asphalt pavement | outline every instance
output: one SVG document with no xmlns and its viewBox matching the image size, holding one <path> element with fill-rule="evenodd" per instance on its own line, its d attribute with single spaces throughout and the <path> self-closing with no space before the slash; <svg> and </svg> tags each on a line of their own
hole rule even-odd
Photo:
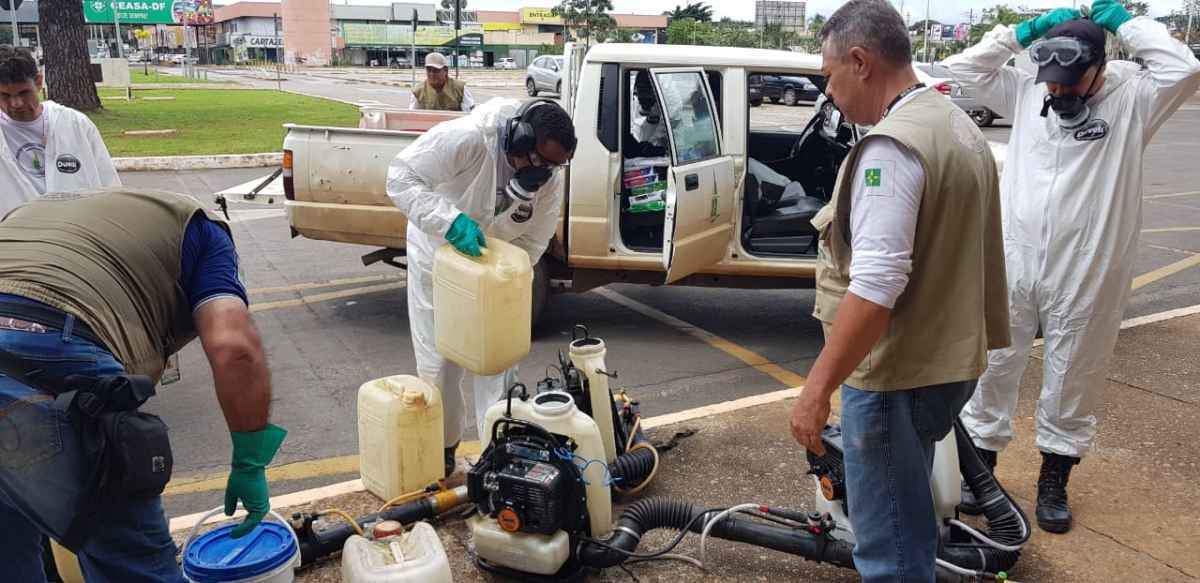
<svg viewBox="0 0 1200 583">
<path fill-rule="evenodd" d="M 363 267 L 359 258 L 371 248 L 291 238 L 280 200 L 259 199 L 253 203 L 233 202 L 229 210 L 258 324 L 267 344 L 275 386 L 273 420 L 291 431 L 273 469 L 272 494 L 277 495 L 356 478 L 356 391 L 365 380 L 414 371 L 405 305 L 403 272 L 384 266 Z M 820 328 L 811 317 L 812 291 L 759 291 L 616 285 L 588 293 L 554 296 L 529 357 L 522 362 L 522 379 L 537 381 L 566 345 L 573 325 L 583 323 L 610 345 L 609 362 L 620 375 L 618 384 L 634 391 L 650 417 L 799 385 L 822 346 Z M 1200 106 L 1188 106 L 1166 124 L 1149 148 L 1144 177 L 1146 196 L 1134 294 L 1124 317 L 1133 318 L 1197 304 L 1200 258 L 1200 192 L 1193 160 L 1200 159 Z M 212 390 L 211 374 L 197 345 L 182 352 L 183 381 L 165 388 L 150 407 L 170 423 L 176 456 L 175 479 L 164 502 L 170 517 L 218 506 L 230 452 L 224 424 Z M 270 169 L 133 173 L 121 175 L 127 184 L 184 192 L 210 202 L 214 193 L 268 174 Z M 362 103 L 407 104 L 407 90 L 362 82 L 297 76 L 285 81 L 287 89 Z M 772 106 L 773 116 L 801 116 L 812 108 Z M 1006 141 L 1008 128 L 987 129 L 989 140 Z M 496 90 L 496 94 L 520 96 L 520 88 Z M 1121 428 L 1101 422 L 1101 434 Z M 786 438 L 786 425 L 772 428 Z M 477 93 L 485 99 L 492 88 Z"/>
</svg>

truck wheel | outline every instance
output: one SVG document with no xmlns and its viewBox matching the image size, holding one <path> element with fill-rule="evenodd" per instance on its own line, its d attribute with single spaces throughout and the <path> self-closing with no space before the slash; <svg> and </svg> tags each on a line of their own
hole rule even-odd
<svg viewBox="0 0 1200 583">
<path fill-rule="evenodd" d="M 783 101 L 786 106 L 793 106 L 797 105 L 798 101 L 798 97 L 797 93 L 795 89 L 788 87 L 784 92 L 783 97 Z"/>
<path fill-rule="evenodd" d="M 545 265 L 545 261 L 539 261 L 534 267 L 534 278 L 532 292 L 532 326 L 533 334 L 536 338 L 536 331 L 544 313 L 548 301 L 550 289 L 550 283 Z"/>
<path fill-rule="evenodd" d="M 538 91 L 535 83 L 532 78 L 527 78 L 526 85 L 527 92 L 529 96 L 534 97 L 538 96 Z"/>
<path fill-rule="evenodd" d="M 971 112 L 970 116 L 974 123 L 979 127 L 990 127 L 993 123 L 995 119 L 995 115 L 989 110 L 983 109 Z"/>
</svg>

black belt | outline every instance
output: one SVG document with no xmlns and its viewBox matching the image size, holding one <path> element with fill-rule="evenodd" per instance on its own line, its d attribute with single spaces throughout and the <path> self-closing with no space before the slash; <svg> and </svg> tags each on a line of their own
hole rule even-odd
<svg viewBox="0 0 1200 583">
<path fill-rule="evenodd" d="M 0 317 L 6 317 L 24 320 L 59 330 L 64 330 L 69 314 L 49 306 L 33 303 L 8 301 L 0 299 Z M 71 336 L 80 338 L 93 343 L 107 351 L 106 345 L 92 330 L 88 325 L 76 316 L 71 331 Z"/>
</svg>

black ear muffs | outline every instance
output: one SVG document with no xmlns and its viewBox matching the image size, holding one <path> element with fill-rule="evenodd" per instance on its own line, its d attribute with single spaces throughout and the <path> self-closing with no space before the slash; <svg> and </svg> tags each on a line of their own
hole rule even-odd
<svg viewBox="0 0 1200 583">
<path fill-rule="evenodd" d="M 524 156 L 536 150 L 537 140 L 533 127 L 525 119 L 529 111 L 538 105 L 555 103 L 548 99 L 535 99 L 524 103 L 514 116 L 506 123 L 506 153 L 511 156 Z"/>
</svg>

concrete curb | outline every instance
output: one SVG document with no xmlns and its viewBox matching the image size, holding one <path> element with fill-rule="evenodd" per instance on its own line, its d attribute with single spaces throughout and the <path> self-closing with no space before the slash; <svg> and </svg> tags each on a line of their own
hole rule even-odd
<svg viewBox="0 0 1200 583">
<path fill-rule="evenodd" d="M 118 172 L 200 170 L 248 168 L 255 168 L 277 166 L 282 163 L 282 153 L 273 152 L 269 153 L 199 156 L 177 156 L 113 158 L 114 164 Z"/>
</svg>

